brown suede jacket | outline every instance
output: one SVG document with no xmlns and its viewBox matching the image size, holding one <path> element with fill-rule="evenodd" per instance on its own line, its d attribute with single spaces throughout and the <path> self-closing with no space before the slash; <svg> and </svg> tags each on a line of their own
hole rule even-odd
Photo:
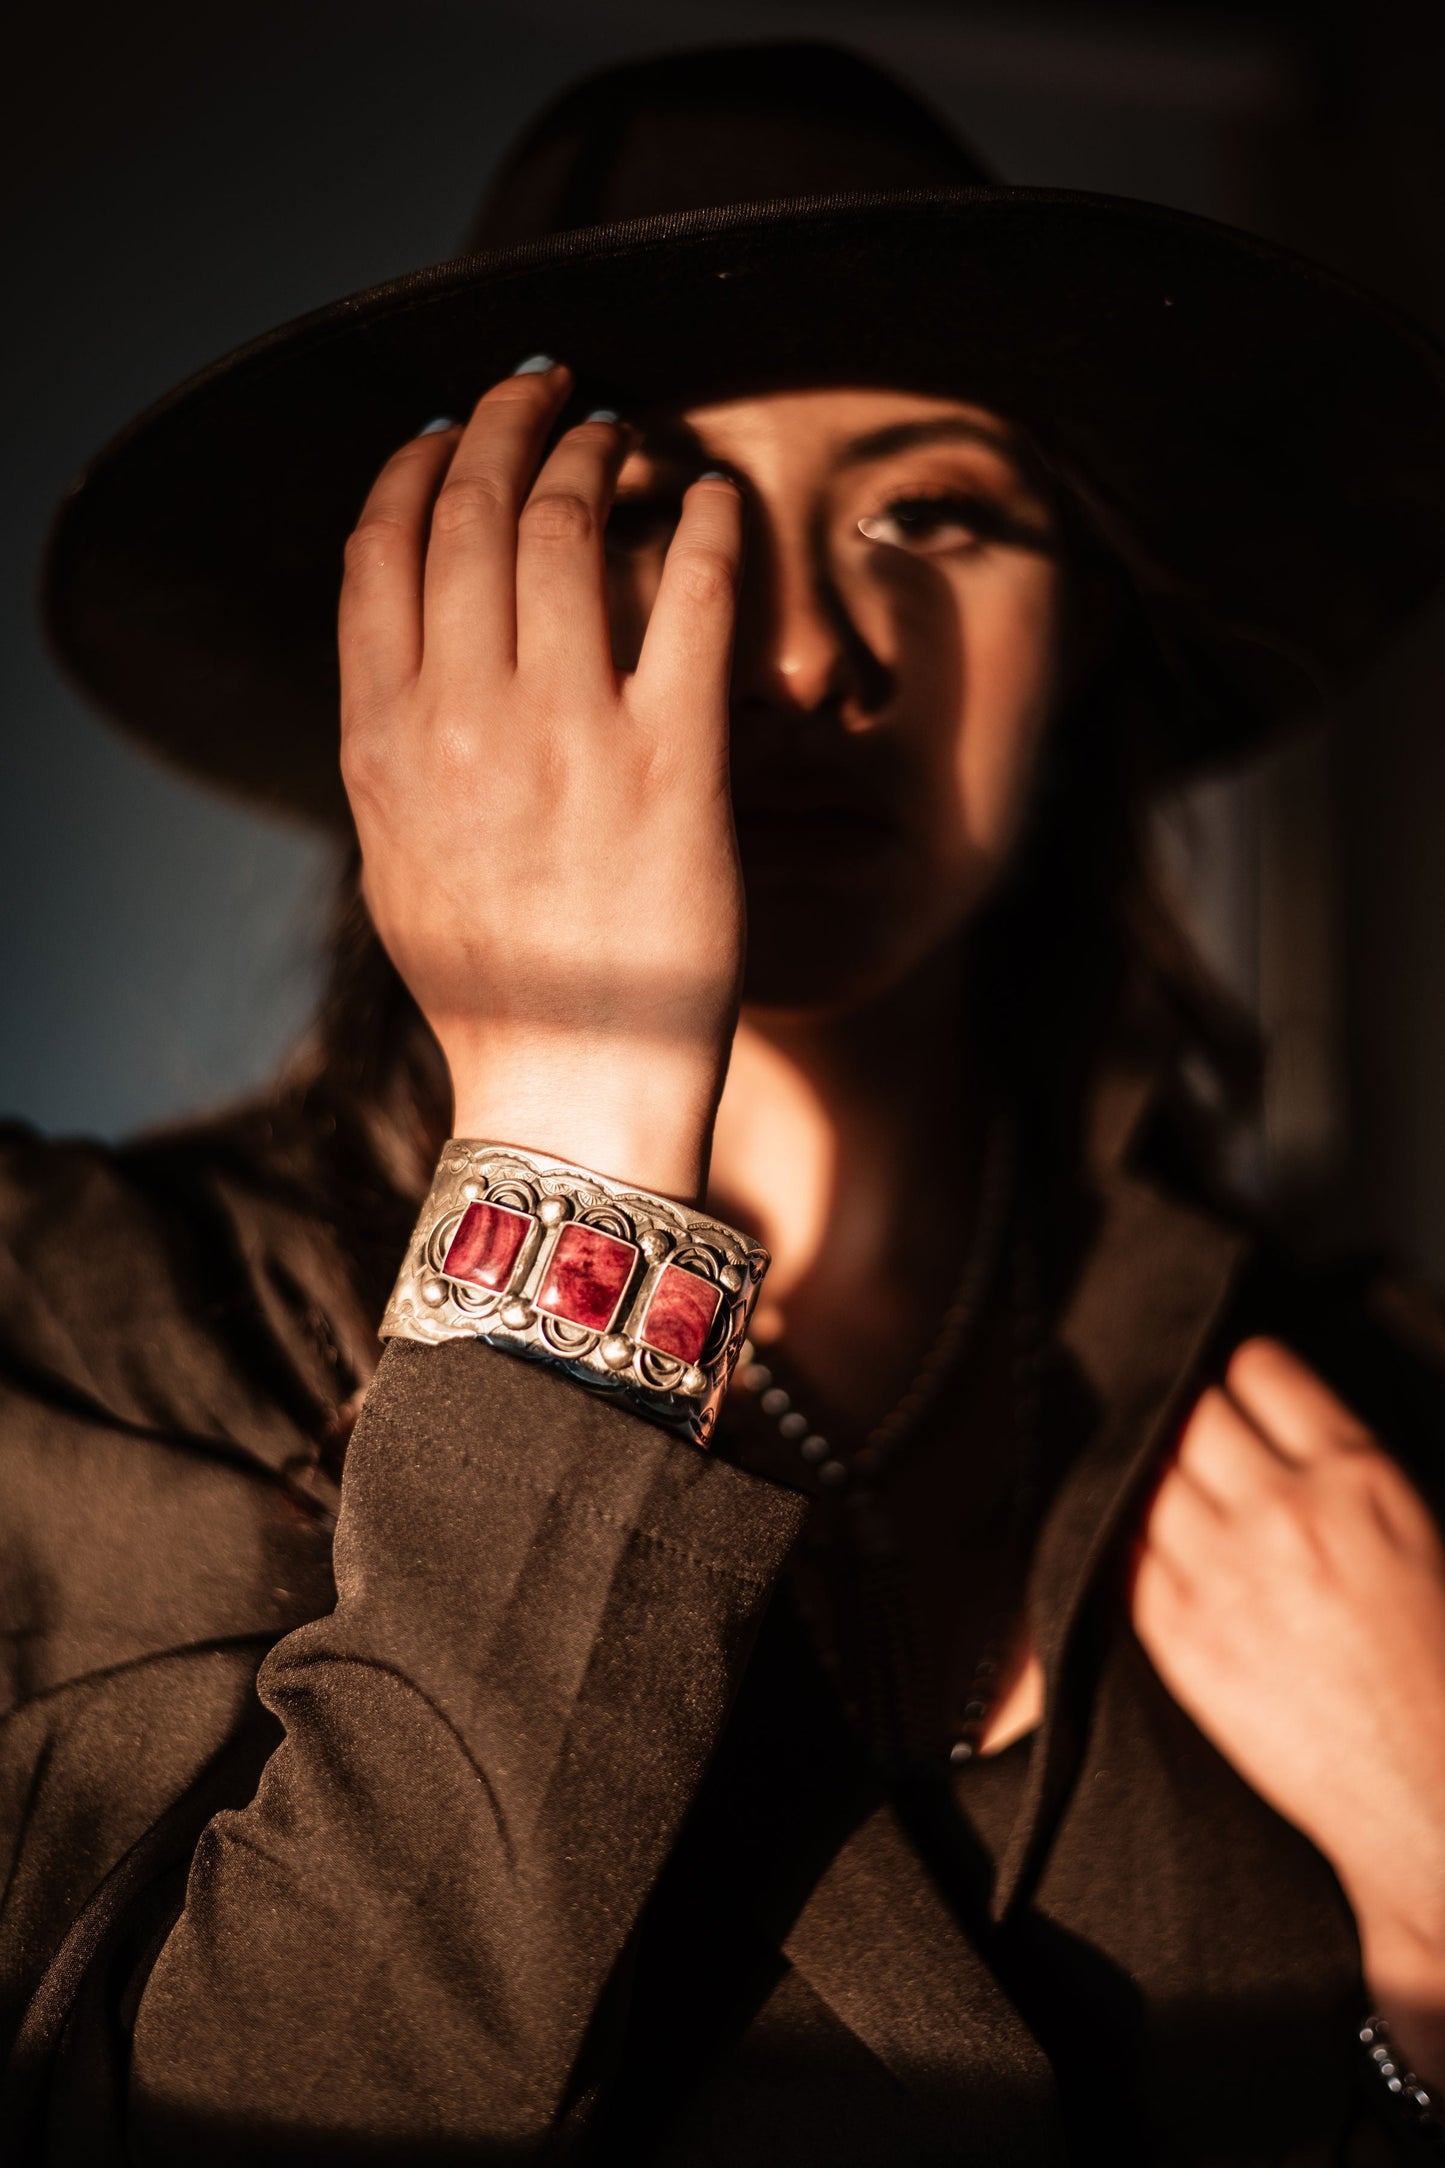
<svg viewBox="0 0 1445 2168">
<path fill-rule="evenodd" d="M 665 2168 L 868 2168 L 1097 2162 L 1355 2164 L 1412 2158 L 1364 2087 L 1354 2032 L 1362 1994 L 1354 1924 L 1327 1862 L 1238 1778 L 1162 1688 L 1130 1632 L 1111 1569 L 1121 1529 L 1198 1385 L 1245 1330 L 1276 1330 L 1326 1372 L 1439 1505 L 1445 1490 L 1445 1351 L 1432 1322 L 1337 1278 L 1314 1285 L 1137 1163 L 1111 1173 L 1056 1335 L 1078 1431 L 1037 1544 L 1028 1600 L 1048 1688 L 1043 1729 L 929 1801 L 891 1796 L 862 1756 L 795 1618 L 785 1569 L 807 1502 L 542 1370 L 473 1344 L 386 1347 L 332 1495 L 317 1445 L 376 1357 L 323 1285 L 317 1227 L 225 1150 L 224 1126 L 117 1151 L 5 1132 L 0 1315 L 0 1595 L 5 1673 L 0 1788 L 0 2157 L 6 2164 L 218 2168 L 224 2163 L 461 2163 L 561 2158 Z"/>
</svg>

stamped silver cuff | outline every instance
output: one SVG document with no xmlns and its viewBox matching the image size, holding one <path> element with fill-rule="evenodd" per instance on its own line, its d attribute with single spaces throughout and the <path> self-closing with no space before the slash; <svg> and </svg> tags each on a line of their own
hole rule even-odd
<svg viewBox="0 0 1445 2168">
<path fill-rule="evenodd" d="M 770 1256 L 761 1245 L 702 1212 L 554 1158 L 502 1143 L 454 1138 L 444 1151 L 381 1325 L 381 1335 L 432 1343 L 474 1337 L 510 1353 L 549 1363 L 699 1446 L 708 1441 Z"/>
</svg>

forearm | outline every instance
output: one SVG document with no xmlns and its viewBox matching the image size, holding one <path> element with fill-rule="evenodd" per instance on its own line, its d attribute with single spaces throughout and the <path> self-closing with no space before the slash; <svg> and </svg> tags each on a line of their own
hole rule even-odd
<svg viewBox="0 0 1445 2168">
<path fill-rule="evenodd" d="M 250 1807 L 212 1822 L 196 1854 L 184 1913 L 156 1959 L 135 2024 L 132 2124 L 136 2160 L 240 2159 L 264 2135 L 270 2159 L 302 2158 L 346 2128 L 387 2136 L 419 2161 L 450 2144 L 534 2143 L 554 2119 L 593 2009 L 670 1844 L 728 1708 L 768 1591 L 797 1526 L 799 1505 L 532 1366 L 465 1344 L 388 1349 L 349 1452 L 337 1546 L 337 1610 L 281 1642 L 261 1672 L 261 1692 L 288 1730 Z"/>
</svg>

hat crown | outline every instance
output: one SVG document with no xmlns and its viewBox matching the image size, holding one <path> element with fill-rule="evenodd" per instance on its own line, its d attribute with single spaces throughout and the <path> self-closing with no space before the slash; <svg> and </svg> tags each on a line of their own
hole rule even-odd
<svg viewBox="0 0 1445 2168">
<path fill-rule="evenodd" d="M 853 53 L 823 41 L 779 41 L 682 52 L 600 70 L 570 87 L 539 116 L 505 155 L 466 241 L 474 251 L 534 241 L 567 230 L 727 204 L 845 192 L 986 185 L 993 177 L 942 121 L 890 75 Z"/>
</svg>

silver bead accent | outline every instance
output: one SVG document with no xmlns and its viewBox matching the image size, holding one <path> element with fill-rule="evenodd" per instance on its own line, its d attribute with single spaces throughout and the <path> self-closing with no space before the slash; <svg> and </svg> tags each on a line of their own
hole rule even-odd
<svg viewBox="0 0 1445 2168">
<path fill-rule="evenodd" d="M 500 1313 L 500 1321 L 507 1329 L 518 1332 L 527 1330 L 533 1322 L 534 1315 L 531 1305 L 519 1299 L 515 1299 L 505 1304 Z"/>
<path fill-rule="evenodd" d="M 599 1350 L 603 1362 L 612 1370 L 622 1370 L 633 1360 L 633 1343 L 623 1334 L 610 1334 L 602 1340 Z"/>
<path fill-rule="evenodd" d="M 479 1181 L 469 1180 L 462 1184 L 461 1194 L 463 1198 L 469 1202 L 476 1202 L 483 1195 L 483 1186 Z"/>
<path fill-rule="evenodd" d="M 543 1225 L 550 1226 L 557 1225 L 570 1217 L 571 1209 L 570 1200 L 559 1196 L 547 1196 L 537 1205 L 537 1216 Z"/>
<path fill-rule="evenodd" d="M 733 1292 L 740 1290 L 744 1282 L 745 1275 L 742 1269 L 736 1265 L 728 1264 L 722 1267 L 719 1273 L 719 1280 L 724 1287 Z"/>
<path fill-rule="evenodd" d="M 664 1230 L 653 1228 L 642 1232 L 638 1238 L 638 1245 L 645 1259 L 654 1264 L 666 1258 L 673 1246 L 671 1238 Z"/>
<path fill-rule="evenodd" d="M 433 1307 L 440 1306 L 447 1298 L 448 1291 L 444 1282 L 439 1279 L 432 1278 L 425 1281 L 420 1289 L 422 1301 Z"/>
<path fill-rule="evenodd" d="M 803 1437 L 808 1431 L 808 1419 L 799 1411 L 795 1410 L 785 1414 L 780 1418 L 778 1426 L 780 1434 L 790 1441 Z"/>
<path fill-rule="evenodd" d="M 763 1392 L 760 1404 L 763 1412 L 770 1417 L 775 1418 L 782 1416 L 790 1407 L 790 1395 L 781 1386 L 774 1386 Z"/>
<path fill-rule="evenodd" d="M 683 1372 L 678 1389 L 686 1395 L 695 1396 L 703 1391 L 707 1383 L 705 1373 L 697 1366 L 690 1366 Z"/>
</svg>

